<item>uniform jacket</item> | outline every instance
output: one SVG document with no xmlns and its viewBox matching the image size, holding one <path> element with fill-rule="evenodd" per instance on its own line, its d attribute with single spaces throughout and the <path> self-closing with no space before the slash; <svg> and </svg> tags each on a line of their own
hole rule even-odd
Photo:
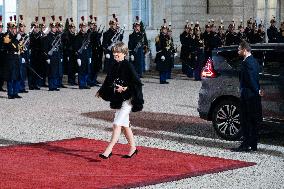
<svg viewBox="0 0 284 189">
<path fill-rule="evenodd" d="M 107 75 L 105 80 L 102 86 L 99 90 L 98 92 L 101 97 L 105 100 L 110 102 L 110 107 L 113 109 L 120 109 L 123 101 L 131 99 L 131 104 L 133 105 L 132 110 L 133 112 L 140 111 L 142 110 L 144 102 L 143 97 L 142 88 L 142 84 L 132 64 L 130 64 L 127 60 L 123 60 L 125 61 L 119 62 L 115 61 L 108 74 Z M 119 84 L 123 86 L 127 86 L 129 88 L 124 92 L 120 93 L 114 92 L 115 87 L 114 83 L 115 84 L 118 80 L 120 80 Z"/>
<path fill-rule="evenodd" d="M 9 37 L 11 41 L 8 43 L 3 43 L 3 49 L 5 56 L 5 61 L 1 60 L 2 64 L 1 71 L 2 69 L 2 79 L 7 81 L 12 80 L 17 80 L 20 78 L 19 63 L 19 41 L 16 39 L 17 35 L 13 35 L 9 32 L 4 33 L 4 37 Z"/>
</svg>

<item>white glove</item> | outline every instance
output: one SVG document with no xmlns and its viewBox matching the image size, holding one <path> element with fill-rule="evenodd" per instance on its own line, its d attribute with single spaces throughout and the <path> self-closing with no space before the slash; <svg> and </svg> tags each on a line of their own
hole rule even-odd
<svg viewBox="0 0 284 189">
<path fill-rule="evenodd" d="M 61 62 L 63 62 L 63 59 L 60 59 Z"/>
<path fill-rule="evenodd" d="M 177 57 L 178 55 L 178 53 L 174 53 L 174 57 Z"/>
<path fill-rule="evenodd" d="M 161 56 L 161 60 L 164 61 L 165 60 L 165 56 Z"/>
<path fill-rule="evenodd" d="M 77 59 L 77 63 L 80 68 L 81 65 L 81 59 Z"/>
<path fill-rule="evenodd" d="M 19 34 L 18 33 L 16 38 L 18 41 L 23 37 Z"/>
<path fill-rule="evenodd" d="M 134 56 L 132 54 L 130 57 L 131 61 L 134 61 Z"/>
<path fill-rule="evenodd" d="M 89 64 L 91 64 L 92 60 L 93 59 L 89 58 Z"/>
<path fill-rule="evenodd" d="M 23 58 L 21 59 L 22 63 L 25 63 L 25 59 Z"/>
<path fill-rule="evenodd" d="M 110 54 L 106 54 L 105 57 L 108 59 L 110 59 Z"/>
<path fill-rule="evenodd" d="M 50 59 L 47 59 L 46 61 L 49 65 L 50 63 Z"/>
<path fill-rule="evenodd" d="M 69 61 L 69 57 L 67 57 L 68 62 Z"/>
</svg>

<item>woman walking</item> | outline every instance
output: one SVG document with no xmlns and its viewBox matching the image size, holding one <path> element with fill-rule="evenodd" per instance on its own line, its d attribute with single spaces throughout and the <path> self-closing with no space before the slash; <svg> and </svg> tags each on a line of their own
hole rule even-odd
<svg viewBox="0 0 284 189">
<path fill-rule="evenodd" d="M 142 91 L 142 84 L 133 66 L 125 59 L 128 53 L 128 49 L 126 45 L 122 42 L 118 42 L 113 48 L 114 62 L 102 86 L 97 93 L 96 96 L 102 98 L 107 101 L 110 101 L 110 106 L 112 109 L 116 109 L 115 117 L 113 123 L 113 130 L 111 140 L 109 144 L 103 153 L 99 155 L 100 158 L 105 159 L 110 158 L 112 154 L 112 150 L 114 146 L 117 142 L 121 133 L 123 127 L 124 134 L 130 146 L 129 154 L 123 156 L 123 158 L 130 158 L 134 155 L 138 153 L 135 143 L 133 133 L 130 127 L 129 120 L 129 115 L 131 111 L 134 112 L 141 111 L 144 103 Z"/>
</svg>

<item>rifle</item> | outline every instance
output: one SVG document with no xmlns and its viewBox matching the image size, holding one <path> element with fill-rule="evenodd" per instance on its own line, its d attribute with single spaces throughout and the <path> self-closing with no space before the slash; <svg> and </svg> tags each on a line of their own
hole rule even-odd
<svg viewBox="0 0 284 189">
<path fill-rule="evenodd" d="M 139 48 L 144 44 L 144 35 L 142 35 L 142 37 L 137 44 L 133 51 L 136 53 L 137 53 Z"/>
<path fill-rule="evenodd" d="M 90 37 L 92 32 L 89 32 L 87 37 L 85 38 L 84 39 L 82 43 L 82 45 L 78 51 L 79 54 L 82 54 L 83 50 L 87 48 L 90 42 Z"/>
<path fill-rule="evenodd" d="M 52 43 L 52 48 L 49 50 L 48 55 L 51 56 L 53 55 L 53 52 L 58 50 L 59 46 L 61 43 L 61 37 L 63 33 L 64 32 L 61 33 L 55 37 L 55 38 Z"/>
<path fill-rule="evenodd" d="M 111 41 L 112 43 L 106 48 L 111 51 L 113 47 L 118 41 L 120 36 L 124 34 L 124 31 L 126 27 L 124 24 L 123 28 L 122 28 L 112 37 Z"/>
</svg>

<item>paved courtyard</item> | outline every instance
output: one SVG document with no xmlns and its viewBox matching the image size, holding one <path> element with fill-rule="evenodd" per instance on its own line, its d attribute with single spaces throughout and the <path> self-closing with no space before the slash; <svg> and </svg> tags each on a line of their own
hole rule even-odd
<svg viewBox="0 0 284 189">
<path fill-rule="evenodd" d="M 170 85 L 162 85 L 158 84 L 158 77 L 150 75 L 142 79 L 144 86 L 143 91 L 145 100 L 144 109 L 145 115 L 159 116 L 161 115 L 168 119 L 173 118 L 171 124 L 162 121 L 164 117 L 161 117 L 161 124 L 146 125 L 142 127 L 133 126 L 134 133 L 137 141 L 137 145 L 190 153 L 247 161 L 257 163 L 257 165 L 249 167 L 185 179 L 173 182 L 163 183 L 156 185 L 144 187 L 145 188 L 191 188 L 195 189 L 200 188 L 222 188 L 226 189 L 231 188 L 249 188 L 253 189 L 260 188 L 279 189 L 284 187 L 284 144 L 282 131 L 266 131 L 261 133 L 261 142 L 259 151 L 252 153 L 232 153 L 227 149 L 238 146 L 237 142 L 225 141 L 219 138 L 215 133 L 211 123 L 200 119 L 197 110 L 198 93 L 201 83 L 179 75 L 174 75 L 174 79 L 169 80 Z M 80 90 L 75 87 L 69 87 L 56 92 L 49 92 L 46 87 L 38 91 L 31 91 L 26 94 L 21 94 L 24 98 L 11 100 L 7 99 L 6 93 L 0 92 L 0 146 L 51 141 L 70 138 L 81 137 L 109 141 L 111 133 L 111 122 L 100 119 L 95 119 L 87 115 L 93 112 L 104 111 L 110 110 L 108 103 L 94 97 L 98 88 L 93 88 L 90 90 Z M 121 137 L 119 143 L 126 143 L 125 139 Z M 103 81 L 103 76 L 98 79 Z"/>
</svg>

